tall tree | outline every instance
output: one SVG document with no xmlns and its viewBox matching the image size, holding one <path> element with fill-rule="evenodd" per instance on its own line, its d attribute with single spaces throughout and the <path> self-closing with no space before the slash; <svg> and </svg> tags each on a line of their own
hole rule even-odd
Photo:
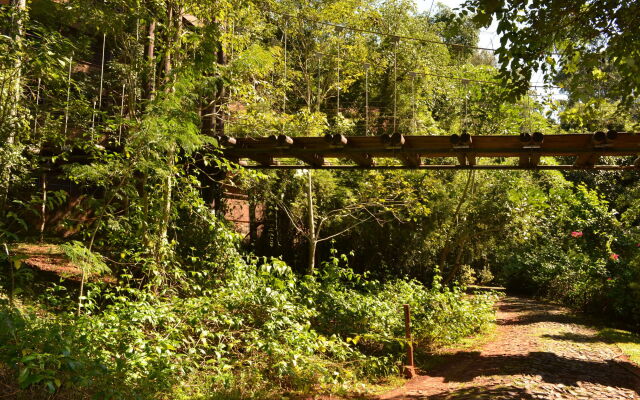
<svg viewBox="0 0 640 400">
<path fill-rule="evenodd" d="M 9 72 L 10 84 L 9 95 L 6 96 L 6 100 L 2 107 L 6 107 L 5 114 L 7 118 L 5 122 L 7 131 L 5 143 L 2 145 L 5 149 L 4 155 L 0 161 L 0 213 L 4 208 L 7 198 L 11 180 L 11 171 L 16 153 L 15 147 L 17 143 L 17 137 L 20 127 L 19 114 L 19 110 L 22 94 L 23 45 L 25 32 L 25 21 L 27 17 L 27 9 L 26 0 L 12 0 L 12 7 L 13 31 L 12 33 L 13 45 L 11 46 L 13 51 L 13 65 Z"/>
<path fill-rule="evenodd" d="M 472 13 L 476 22 L 487 28 L 495 18 L 498 22 L 497 32 L 500 36 L 501 46 L 497 49 L 502 77 L 511 83 L 515 96 L 526 93 L 533 73 L 540 69 L 552 77 L 559 73 L 570 75 L 586 72 L 595 72 L 604 62 L 611 65 L 620 77 L 611 83 L 610 94 L 629 103 L 640 89 L 640 43 L 637 39 L 640 34 L 640 3 L 636 1 L 616 0 L 578 0 L 574 1 L 556 0 L 541 1 L 521 0 L 467 0 L 462 13 Z"/>
</svg>

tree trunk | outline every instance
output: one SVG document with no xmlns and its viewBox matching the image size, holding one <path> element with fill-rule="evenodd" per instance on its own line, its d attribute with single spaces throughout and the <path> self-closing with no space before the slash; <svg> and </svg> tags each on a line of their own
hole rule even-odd
<svg viewBox="0 0 640 400">
<path fill-rule="evenodd" d="M 160 223 L 159 243 L 159 247 L 156 251 L 156 261 L 160 261 L 165 248 L 168 243 L 168 228 L 170 220 L 172 200 L 173 172 L 174 160 L 174 151 L 172 150 L 169 154 L 169 164 L 168 166 L 170 170 L 166 180 L 166 184 L 164 188 L 163 198 L 162 215 Z"/>
<path fill-rule="evenodd" d="M 15 30 L 14 39 L 17 55 L 14 61 L 13 71 L 14 77 L 9 98 L 9 115 L 8 134 L 5 143 L 10 152 L 13 153 L 13 148 L 16 143 L 19 125 L 17 121 L 22 94 L 22 55 L 24 36 L 24 25 L 27 9 L 26 4 L 26 0 L 13 0 L 13 7 L 15 7 L 16 14 L 14 26 Z M 7 201 L 11 178 L 11 172 L 12 166 L 10 161 L 0 170 L 0 212 L 3 210 Z"/>
<path fill-rule="evenodd" d="M 175 160 L 176 144 L 173 143 L 167 155 L 168 161 L 168 173 L 163 190 L 163 198 L 161 216 L 159 223 L 159 235 L 155 253 L 156 265 L 164 258 L 168 243 L 168 228 L 170 221 L 172 204 L 173 184 L 173 179 Z M 167 48 L 164 67 L 166 87 L 165 90 L 170 93 L 173 89 L 170 79 L 173 66 L 172 61 L 172 47 L 177 41 L 177 37 L 180 33 L 180 24 L 174 20 L 177 14 L 177 19 L 181 18 L 180 12 L 174 13 L 173 4 L 168 3 L 168 33 Z M 174 26 L 176 31 L 171 31 Z"/>
<path fill-rule="evenodd" d="M 308 236 L 308 274 L 312 274 L 315 268 L 315 256 L 317 244 L 317 240 L 315 231 L 314 210 L 313 203 L 312 180 L 312 170 L 308 170 L 308 188 L 307 192 L 308 208 L 308 227 L 309 231 Z"/>
<path fill-rule="evenodd" d="M 15 287 L 14 268 L 14 264 L 10 258 L 10 253 L 8 247 L 6 243 L 3 244 L 7 260 L 7 265 L 9 266 L 10 272 L 10 282 L 9 299 L 9 303 L 12 308 L 14 304 L 13 298 Z"/>
<path fill-rule="evenodd" d="M 474 177 L 474 170 L 469 170 L 466 183 L 463 192 L 452 217 L 452 220 L 456 227 L 458 226 L 459 222 L 459 218 L 462 207 L 466 200 L 469 192 L 469 188 L 472 186 L 472 182 Z M 452 249 L 451 247 L 451 243 L 449 240 L 445 245 L 441 252 L 440 257 L 439 268 L 443 269 L 449 254 Z"/>
<path fill-rule="evenodd" d="M 14 6 L 16 9 L 15 30 L 14 41 L 16 45 L 16 49 L 18 54 L 14 62 L 14 71 L 15 77 L 12 90 L 13 103 L 11 106 L 11 112 L 10 116 L 12 125 L 16 126 L 16 120 L 18 116 L 18 109 L 22 95 L 21 79 L 22 75 L 22 55 L 24 36 L 24 21 L 26 14 L 26 0 L 14 0 Z M 16 138 L 16 127 L 12 127 L 9 133 L 7 140 L 7 145 L 14 145 Z"/>
<path fill-rule="evenodd" d="M 462 232 L 457 241 L 455 246 L 457 247 L 458 251 L 454 261 L 454 263 L 451 269 L 442 283 L 446 285 L 452 282 L 455 277 L 460 270 L 462 264 L 461 260 L 464 253 L 465 248 L 465 244 L 468 237 L 468 233 Z"/>
<path fill-rule="evenodd" d="M 147 99 L 150 100 L 154 98 L 156 74 L 155 73 L 156 69 L 155 58 L 155 37 L 156 21 L 152 20 L 149 24 L 148 31 L 148 42 L 146 56 L 148 64 L 151 68 L 151 70 L 147 79 Z"/>
<path fill-rule="evenodd" d="M 171 61 L 172 55 L 173 38 L 172 37 L 173 32 L 172 31 L 174 25 L 173 22 L 174 15 L 173 11 L 173 7 L 171 3 L 168 3 L 168 17 L 167 42 L 166 44 L 167 48 L 165 52 L 164 67 L 164 79 L 166 84 L 168 84 L 170 79 L 170 75 L 172 67 Z"/>
</svg>

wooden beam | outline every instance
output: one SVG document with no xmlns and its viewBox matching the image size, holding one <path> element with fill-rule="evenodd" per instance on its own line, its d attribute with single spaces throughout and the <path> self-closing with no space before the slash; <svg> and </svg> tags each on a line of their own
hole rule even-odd
<svg viewBox="0 0 640 400">
<path fill-rule="evenodd" d="M 472 167 L 478 158 L 514 157 L 518 160 L 515 164 L 519 168 L 535 168 L 541 157 L 575 157 L 574 168 L 590 168 L 597 163 L 597 157 L 606 156 L 637 156 L 640 152 L 640 134 L 616 133 L 547 135 L 536 133 L 530 134 L 530 140 L 525 134 L 523 140 L 517 136 L 465 136 L 461 135 L 443 136 L 404 136 L 399 134 L 378 136 L 359 136 L 329 135 L 325 138 L 321 137 L 301 137 L 291 138 L 286 136 L 233 138 L 237 143 L 233 145 L 229 139 L 222 146 L 225 157 L 238 159 L 247 158 L 254 159 L 264 165 L 271 164 L 273 159 L 288 158 L 297 158 L 303 160 L 310 165 L 324 165 L 324 158 L 334 158 L 352 160 L 360 167 L 372 167 L 377 158 L 397 158 L 408 168 L 420 165 L 424 158 L 431 159 L 451 157 L 457 157 L 459 167 Z M 427 165 L 434 165 L 432 161 Z"/>
<path fill-rule="evenodd" d="M 348 170 L 360 170 L 364 169 L 371 170 L 403 170 L 410 169 L 433 170 L 458 170 L 462 169 L 467 170 L 471 169 L 476 170 L 574 170 L 577 168 L 572 165 L 542 165 L 535 167 L 521 167 L 513 164 L 497 165 L 485 165 L 463 166 L 448 164 L 423 164 L 415 168 L 410 168 L 405 165 L 382 165 L 370 167 L 363 167 L 351 165 L 327 164 L 317 167 L 312 166 L 290 165 L 268 166 L 248 166 L 249 169 L 317 169 Z M 617 165 L 596 165 L 590 170 L 616 171 L 637 170 L 638 167 L 626 165 L 625 166 Z"/>
</svg>

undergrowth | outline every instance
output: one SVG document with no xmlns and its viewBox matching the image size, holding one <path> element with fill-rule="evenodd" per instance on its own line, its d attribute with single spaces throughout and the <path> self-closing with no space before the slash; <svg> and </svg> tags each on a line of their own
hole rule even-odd
<svg viewBox="0 0 640 400">
<path fill-rule="evenodd" d="M 247 262 L 238 257 L 219 279 L 207 281 L 201 278 L 185 279 L 179 291 L 169 290 L 163 293 L 122 284 L 113 288 L 101 283 L 89 285 L 81 316 L 76 314 L 73 296 L 62 286 L 54 285 L 37 300 L 25 301 L 12 308 L 6 300 L 0 300 L 0 361 L 13 370 L 18 387 L 43 394 L 72 391 L 83 398 L 116 399 L 182 398 L 197 399 L 239 399 L 280 397 L 282 393 L 343 392 L 367 391 L 366 383 L 397 373 L 405 347 L 402 305 L 408 302 L 412 306 L 414 337 L 417 346 L 432 347 L 455 342 L 482 329 L 494 318 L 492 307 L 495 297 L 490 294 L 465 295 L 461 289 L 443 287 L 437 276 L 430 288 L 410 280 L 374 281 L 340 266 L 337 257 L 331 260 L 314 276 L 297 277 L 281 260 Z"/>
</svg>

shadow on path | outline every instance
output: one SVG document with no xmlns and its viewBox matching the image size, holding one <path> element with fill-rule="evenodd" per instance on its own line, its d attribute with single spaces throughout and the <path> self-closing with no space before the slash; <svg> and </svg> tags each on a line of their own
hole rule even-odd
<svg viewBox="0 0 640 400">
<path fill-rule="evenodd" d="M 571 313 L 568 309 L 527 299 L 509 297 L 500 301 L 495 339 L 483 345 L 479 351 L 461 351 L 428 357 L 422 366 L 418 360 L 418 369 L 424 371 L 424 375 L 418 377 L 403 386 L 382 396 L 384 400 L 417 399 L 444 400 L 467 399 L 640 399 L 640 369 L 623 357 L 619 357 L 619 350 L 610 345 L 621 338 L 598 337 L 597 332 L 586 326 L 584 318 Z M 629 335 L 628 341 L 639 340 L 635 335 Z"/>
<path fill-rule="evenodd" d="M 635 368 L 633 364 L 623 361 L 609 360 L 605 362 L 582 360 L 562 357 L 550 352 L 531 352 L 526 355 L 506 355 L 484 356 L 479 352 L 460 352 L 447 356 L 441 356 L 442 364 L 446 366 L 453 365 L 463 366 L 467 368 L 449 368 L 437 369 L 428 371 L 428 376 L 444 378 L 444 382 L 471 382 L 475 377 L 485 376 L 508 375 L 538 375 L 544 383 L 561 384 L 568 386 L 577 386 L 577 382 L 588 382 L 604 386 L 626 388 L 638 392 L 640 388 L 636 379 L 631 379 L 629 369 Z"/>
<path fill-rule="evenodd" d="M 403 395 L 401 394 L 387 399 L 389 400 L 410 400 L 417 399 L 442 400 L 465 399 L 505 399 L 533 400 L 537 399 L 523 389 L 506 387 L 473 387 L 471 388 L 465 388 L 450 392 L 436 394 L 426 397 L 421 394 L 412 394 Z"/>
</svg>

